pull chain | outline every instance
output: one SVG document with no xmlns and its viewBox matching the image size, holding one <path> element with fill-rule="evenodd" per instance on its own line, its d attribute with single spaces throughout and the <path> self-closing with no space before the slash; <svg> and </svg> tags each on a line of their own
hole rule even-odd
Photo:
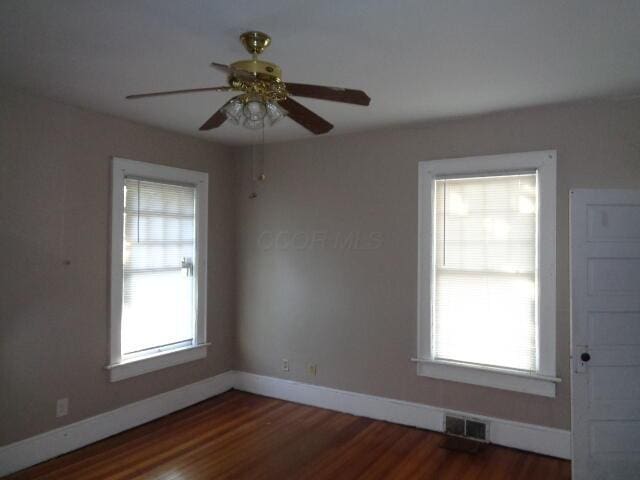
<svg viewBox="0 0 640 480">
<path fill-rule="evenodd" d="M 254 190 L 250 193 L 249 198 L 253 199 L 257 198 L 257 182 L 266 180 L 266 176 L 264 172 L 265 154 L 265 138 L 264 123 L 262 127 L 261 138 L 261 149 L 259 162 L 256 161 L 255 144 L 252 144 L 251 149 L 251 170 L 252 168 L 251 177 L 254 186 Z"/>
</svg>

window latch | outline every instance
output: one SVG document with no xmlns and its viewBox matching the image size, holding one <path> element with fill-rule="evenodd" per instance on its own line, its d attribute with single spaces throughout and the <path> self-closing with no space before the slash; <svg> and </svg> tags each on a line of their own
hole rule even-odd
<svg viewBox="0 0 640 480">
<path fill-rule="evenodd" d="M 183 257 L 181 263 L 181 269 L 187 272 L 185 272 L 187 276 L 192 277 L 193 275 L 194 270 L 194 266 L 191 258 L 187 257 Z"/>
</svg>

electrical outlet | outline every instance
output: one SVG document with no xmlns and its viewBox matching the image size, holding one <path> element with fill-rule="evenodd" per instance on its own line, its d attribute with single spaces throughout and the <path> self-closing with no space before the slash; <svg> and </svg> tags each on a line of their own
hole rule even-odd
<svg viewBox="0 0 640 480">
<path fill-rule="evenodd" d="M 317 364 L 308 364 L 308 371 L 311 376 L 317 376 L 317 371 L 318 367 Z"/>
<path fill-rule="evenodd" d="M 282 371 L 287 372 L 291 371 L 290 370 L 289 361 L 290 360 L 282 358 L 282 365 L 281 367 Z"/>
<path fill-rule="evenodd" d="M 62 398 L 57 400 L 56 405 L 56 417 L 60 417 L 64 416 L 68 414 L 69 399 L 67 398 Z"/>
</svg>

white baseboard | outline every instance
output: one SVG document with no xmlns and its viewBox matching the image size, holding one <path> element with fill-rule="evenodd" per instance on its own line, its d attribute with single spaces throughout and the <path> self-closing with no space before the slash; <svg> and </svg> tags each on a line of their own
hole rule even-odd
<svg viewBox="0 0 640 480">
<path fill-rule="evenodd" d="M 243 372 L 228 371 L 205 380 L 157 395 L 5 446 L 0 448 L 0 476 L 9 474 L 84 446 L 176 411 L 222 393 L 232 388 L 248 392 L 380 420 L 437 431 L 443 431 L 443 417 L 446 412 L 489 421 L 489 439 L 492 443 L 566 459 L 571 458 L 570 431 L 539 426 L 438 408 L 422 404 L 369 395 Z"/>
<path fill-rule="evenodd" d="M 443 431 L 443 421 L 445 412 L 489 421 L 489 441 L 496 444 L 566 459 L 571 459 L 571 438 L 570 431 L 522 423 L 429 406 L 421 404 L 341 390 L 288 380 L 242 372 L 235 372 L 235 388 L 248 392 L 380 420 L 437 431 Z"/>
<path fill-rule="evenodd" d="M 115 409 L 5 446 L 0 448 L 0 476 L 8 474 L 63 454 L 176 411 L 194 404 L 233 388 L 235 374 L 231 370 L 210 378 Z"/>
</svg>

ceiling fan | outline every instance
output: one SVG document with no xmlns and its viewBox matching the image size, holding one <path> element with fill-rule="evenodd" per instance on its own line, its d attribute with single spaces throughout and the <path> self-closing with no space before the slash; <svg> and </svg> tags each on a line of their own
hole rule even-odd
<svg viewBox="0 0 640 480">
<path fill-rule="evenodd" d="M 228 86 L 207 87 L 129 95 L 126 99 L 135 99 L 158 96 L 210 91 L 235 91 L 241 93 L 228 101 L 200 127 L 201 131 L 211 130 L 220 126 L 228 120 L 252 129 L 264 128 L 265 123 L 271 125 L 286 115 L 314 134 L 322 134 L 331 130 L 333 125 L 290 97 L 295 96 L 312 98 L 365 106 L 369 105 L 370 99 L 365 92 L 358 90 L 306 84 L 283 82 L 281 78 L 281 69 L 278 65 L 258 59 L 271 42 L 271 38 L 267 34 L 257 31 L 250 31 L 240 35 L 240 40 L 248 52 L 252 55 L 251 59 L 237 61 L 228 65 L 213 62 L 211 66 L 227 74 L 228 78 Z"/>
</svg>

